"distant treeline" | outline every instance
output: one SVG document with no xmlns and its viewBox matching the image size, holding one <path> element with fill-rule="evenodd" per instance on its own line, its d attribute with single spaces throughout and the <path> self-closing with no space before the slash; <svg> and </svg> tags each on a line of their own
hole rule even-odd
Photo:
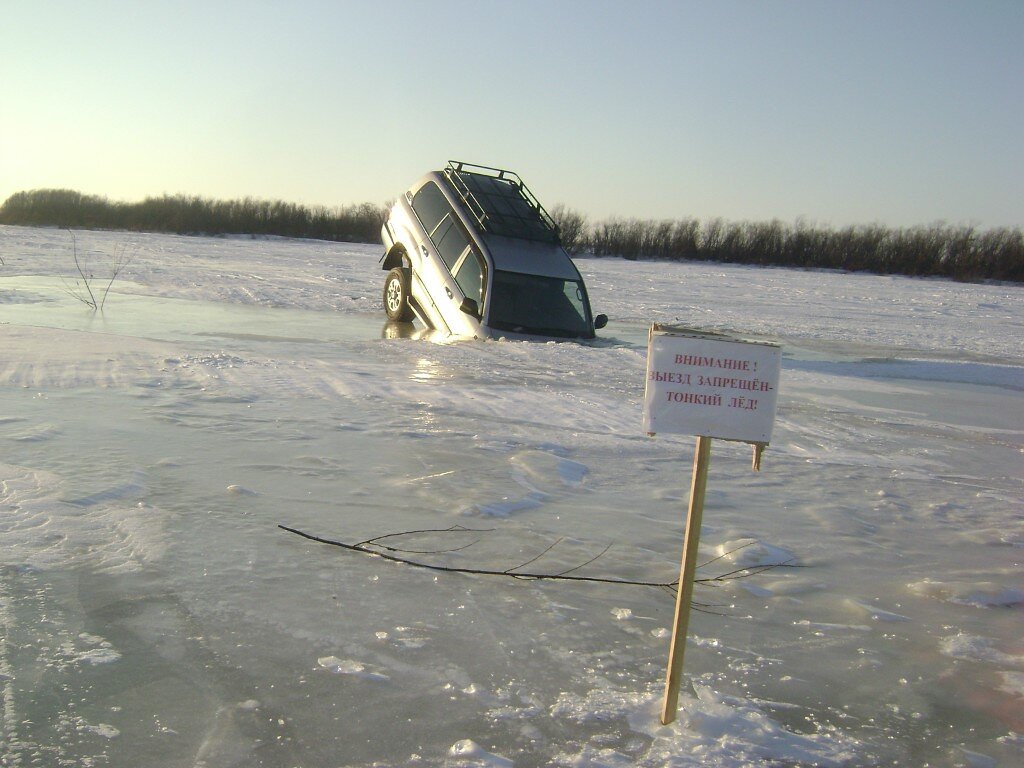
<svg viewBox="0 0 1024 768">
<path fill-rule="evenodd" d="M 864 225 L 835 229 L 798 222 L 791 226 L 780 222 L 730 222 L 719 219 L 663 221 L 614 219 L 590 225 L 581 214 L 557 206 L 551 211 L 563 234 L 563 241 L 570 252 L 638 259 L 724 262 L 770 266 L 834 269 L 926 277 L 936 276 L 965 281 L 994 280 L 1024 282 L 1024 234 L 1018 227 L 980 230 L 972 226 L 937 224 L 907 228 Z"/>
<path fill-rule="evenodd" d="M 219 200 L 183 195 L 152 197 L 137 203 L 114 202 L 106 198 L 63 189 L 46 189 L 15 193 L 0 208 L 0 224 L 177 233 L 182 234 L 256 234 L 355 242 L 378 241 L 387 206 L 367 203 L 333 208 L 304 206 L 286 202 L 253 199 Z"/>
<path fill-rule="evenodd" d="M 806 268 L 822 268 L 927 277 L 936 276 L 965 281 L 993 280 L 1024 282 L 1024 235 L 1019 228 L 978 229 L 974 226 L 937 224 L 907 228 L 864 225 L 836 229 L 799 222 L 731 222 L 716 218 L 704 221 L 689 218 L 672 221 L 612 219 L 590 224 L 584 215 L 560 205 L 550 211 L 561 230 L 563 242 L 571 253 L 642 259 L 720 262 Z M 0 208 L 0 224 L 203 234 L 251 234 L 376 243 L 389 206 L 366 203 L 333 208 L 304 206 L 284 202 L 246 199 L 225 201 L 179 195 L 148 198 L 140 203 L 122 203 L 73 191 L 49 189 L 15 193 Z"/>
</svg>

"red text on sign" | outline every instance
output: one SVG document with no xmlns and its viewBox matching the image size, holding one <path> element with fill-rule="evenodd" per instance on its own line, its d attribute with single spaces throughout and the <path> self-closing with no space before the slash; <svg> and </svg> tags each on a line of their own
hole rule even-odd
<svg viewBox="0 0 1024 768">
<path fill-rule="evenodd" d="M 739 397 L 730 397 L 728 404 L 730 408 L 737 408 L 747 410 L 757 410 L 758 401 L 755 399 L 751 399 Z"/>
<path fill-rule="evenodd" d="M 721 406 L 723 398 L 719 395 L 707 395 L 690 392 L 677 392 L 671 391 L 666 393 L 667 399 L 670 402 L 707 406 Z"/>
<path fill-rule="evenodd" d="M 751 361 L 745 360 L 686 354 L 677 354 L 675 357 L 675 364 L 680 365 L 707 368 L 717 368 L 741 371 L 751 371 Z"/>
</svg>

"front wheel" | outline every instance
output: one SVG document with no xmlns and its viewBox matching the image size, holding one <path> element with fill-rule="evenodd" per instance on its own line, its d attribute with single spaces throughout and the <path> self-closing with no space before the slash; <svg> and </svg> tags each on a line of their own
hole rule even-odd
<svg viewBox="0 0 1024 768">
<path fill-rule="evenodd" d="M 408 322 L 412 320 L 414 315 L 409 303 L 410 270 L 402 268 L 395 268 L 390 270 L 385 281 L 383 296 L 383 303 L 385 311 L 389 319 L 399 322 Z"/>
</svg>

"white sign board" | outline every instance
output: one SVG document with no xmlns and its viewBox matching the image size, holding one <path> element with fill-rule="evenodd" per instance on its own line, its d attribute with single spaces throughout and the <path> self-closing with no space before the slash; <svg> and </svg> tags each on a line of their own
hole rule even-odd
<svg viewBox="0 0 1024 768">
<path fill-rule="evenodd" d="M 736 441 L 767 444 L 770 439 L 775 416 L 781 361 L 781 347 L 774 344 L 745 341 L 654 324 L 650 331 L 647 365 L 647 376 L 643 417 L 645 431 L 652 435 L 659 432 L 686 434 Z"/>
</svg>

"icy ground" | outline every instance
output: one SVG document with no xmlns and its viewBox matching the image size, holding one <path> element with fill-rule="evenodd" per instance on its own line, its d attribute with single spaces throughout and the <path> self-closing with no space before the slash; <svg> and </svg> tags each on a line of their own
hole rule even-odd
<svg viewBox="0 0 1024 768">
<path fill-rule="evenodd" d="M 613 318 L 596 343 L 437 342 L 385 327 L 376 246 L 78 232 L 78 247 L 101 287 L 118 248 L 137 253 L 99 315 L 75 299 L 69 233 L 0 226 L 0 766 L 580 766 L 710 766 L 787 765 L 1020 766 L 1024 757 L 1024 289 L 1014 287 L 713 265 L 579 259 L 596 309 Z M 799 565 L 696 591 L 714 612 L 694 614 L 679 721 L 666 728 L 657 724 L 673 599 L 658 588 L 568 584 L 429 573 L 300 539 L 277 524 L 351 542 L 395 531 L 463 526 L 479 532 L 407 540 L 407 549 L 469 548 L 424 558 L 451 565 L 506 569 L 542 555 L 530 568 L 564 571 L 612 548 L 578 573 L 671 580 L 677 570 L 694 441 L 640 433 L 647 326 L 656 320 L 781 342 L 785 351 L 778 420 L 760 475 L 750 471 L 750 448 L 715 442 L 702 538 L 708 561 L 702 575 L 792 558 Z"/>
</svg>

